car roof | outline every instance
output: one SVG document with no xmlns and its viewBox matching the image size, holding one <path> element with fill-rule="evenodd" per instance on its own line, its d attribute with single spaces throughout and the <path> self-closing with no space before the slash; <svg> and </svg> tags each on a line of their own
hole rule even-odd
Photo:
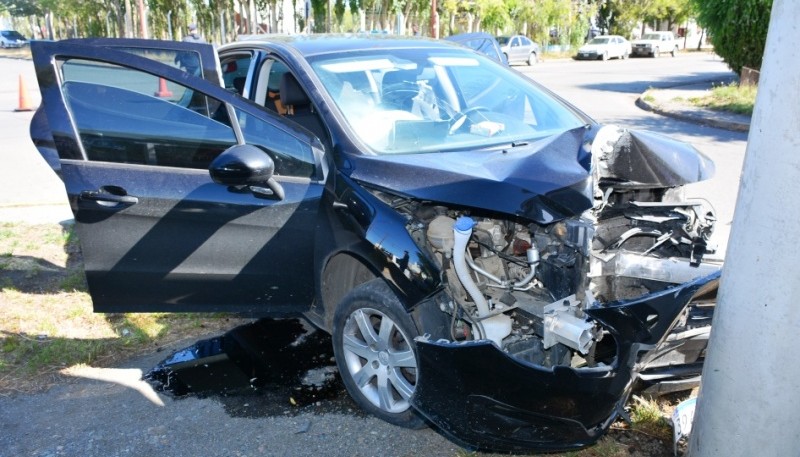
<svg viewBox="0 0 800 457">
<path fill-rule="evenodd" d="M 308 56 L 332 53 L 382 49 L 406 49 L 413 48 L 420 49 L 447 48 L 464 49 L 460 45 L 443 40 L 437 40 L 421 37 L 410 37 L 393 35 L 373 34 L 317 34 L 307 35 L 303 34 L 291 35 L 270 34 L 266 35 L 248 35 L 240 36 L 236 42 L 224 46 L 223 48 L 234 47 L 243 43 L 251 44 L 255 43 L 280 44 L 294 49 L 303 55 Z"/>
</svg>

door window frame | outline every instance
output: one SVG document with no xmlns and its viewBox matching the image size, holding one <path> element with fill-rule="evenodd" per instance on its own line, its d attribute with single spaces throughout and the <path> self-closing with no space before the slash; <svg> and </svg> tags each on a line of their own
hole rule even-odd
<svg viewBox="0 0 800 457">
<path fill-rule="evenodd" d="M 36 41 L 31 44 L 36 68 L 39 75 L 43 103 L 51 130 L 61 159 L 88 160 L 76 124 L 67 108 L 62 90 L 63 80 L 59 66 L 61 61 L 72 58 L 104 62 L 148 73 L 176 83 L 221 101 L 227 111 L 237 144 L 245 144 L 245 138 L 237 118 L 236 110 L 241 111 L 284 132 L 309 145 L 313 153 L 315 167 L 311 181 L 325 181 L 326 169 L 323 165 L 324 146 L 314 135 L 292 122 L 287 122 L 278 116 L 268 112 L 250 100 L 231 93 L 222 86 L 219 68 L 210 73 L 213 79 L 216 74 L 216 83 L 210 82 L 204 69 L 204 78 L 189 75 L 184 71 L 132 53 L 117 49 L 137 40 L 89 39 L 85 40 L 69 40 L 58 42 L 44 42 Z M 171 43 L 174 47 L 208 54 L 208 49 L 212 49 L 215 60 L 218 56 L 210 45 L 190 43 Z M 148 42 L 152 49 L 163 49 L 159 40 L 138 40 Z M 115 45 L 109 48 L 105 44 L 110 41 Z M 204 68 L 209 64 L 203 61 Z"/>
</svg>

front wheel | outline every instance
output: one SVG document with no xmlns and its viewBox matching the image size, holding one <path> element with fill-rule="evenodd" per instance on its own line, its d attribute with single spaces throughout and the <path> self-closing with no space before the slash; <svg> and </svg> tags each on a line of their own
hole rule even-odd
<svg viewBox="0 0 800 457">
<path fill-rule="evenodd" d="M 608 59 L 608 53 L 606 50 L 601 56 L 601 60 L 603 61 L 607 61 Z"/>
<path fill-rule="evenodd" d="M 538 61 L 537 53 L 533 52 L 531 54 L 530 52 L 527 62 L 528 66 L 532 66 L 536 64 Z"/>
<path fill-rule="evenodd" d="M 654 58 L 658 58 L 660 55 L 660 51 L 658 47 L 655 47 L 653 51 L 653 56 Z"/>
<path fill-rule="evenodd" d="M 672 49 L 671 54 L 672 57 L 676 57 L 678 51 L 678 47 L 677 46 Z"/>
<path fill-rule="evenodd" d="M 411 407 L 409 400 L 413 394 L 417 383 L 417 360 L 414 339 L 418 334 L 417 328 L 387 284 L 382 279 L 375 279 L 358 287 L 348 294 L 336 310 L 333 325 L 333 347 L 337 365 L 344 384 L 351 396 L 360 407 L 387 422 L 407 428 L 424 428 L 424 422 Z"/>
</svg>

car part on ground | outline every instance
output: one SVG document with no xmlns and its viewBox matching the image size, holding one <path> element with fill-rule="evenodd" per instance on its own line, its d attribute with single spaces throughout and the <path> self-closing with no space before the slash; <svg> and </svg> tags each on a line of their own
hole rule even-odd
<svg viewBox="0 0 800 457">
<path fill-rule="evenodd" d="M 569 449 L 594 443 L 618 416 L 634 386 L 665 391 L 695 384 L 713 307 L 721 262 L 710 259 L 714 212 L 705 202 L 684 200 L 682 186 L 711 177 L 714 165 L 691 146 L 655 134 L 599 125 L 534 82 L 471 51 L 446 42 L 416 39 L 296 36 L 255 38 L 215 49 L 208 45 L 138 40 L 79 40 L 34 43 L 33 53 L 43 95 L 43 108 L 34 117 L 31 134 L 38 149 L 65 181 L 83 248 L 90 291 L 97 310 L 172 311 L 224 310 L 273 315 L 301 314 L 332 334 L 337 363 L 348 391 L 364 409 L 397 425 L 420 426 L 420 414 L 466 446 L 498 450 Z M 192 56 L 196 71 L 181 65 L 175 54 Z"/>
</svg>

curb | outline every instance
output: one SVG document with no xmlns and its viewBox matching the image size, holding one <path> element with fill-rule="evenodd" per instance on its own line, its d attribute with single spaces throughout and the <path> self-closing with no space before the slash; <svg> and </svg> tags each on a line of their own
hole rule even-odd
<svg viewBox="0 0 800 457">
<path fill-rule="evenodd" d="M 688 112 L 678 111 L 662 108 L 658 105 L 650 103 L 644 100 L 642 94 L 635 102 L 638 107 L 646 111 L 688 122 L 693 122 L 699 124 L 726 130 L 740 132 L 749 132 L 750 128 L 750 122 L 741 122 L 729 120 L 723 120 L 712 118 L 699 114 Z"/>
</svg>

